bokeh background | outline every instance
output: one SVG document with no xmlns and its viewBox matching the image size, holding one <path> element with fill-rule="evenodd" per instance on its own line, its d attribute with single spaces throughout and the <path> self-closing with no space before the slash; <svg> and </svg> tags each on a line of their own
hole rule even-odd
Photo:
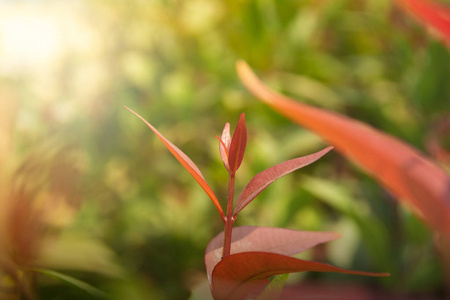
<svg viewBox="0 0 450 300">
<path fill-rule="evenodd" d="M 450 109 L 450 58 L 448 50 L 412 18 L 399 9 L 389 0 L 248 0 L 230 1 L 208 0 L 158 0 L 26 1 L 0 1 L 0 115 L 3 126 L 1 152 L 13 182 L 28 182 L 30 193 L 29 207 L 45 202 L 42 189 L 51 189 L 52 205 L 46 205 L 45 230 L 29 234 L 38 242 L 34 254 L 42 259 L 38 264 L 84 281 L 118 299 L 209 299 L 202 254 L 208 241 L 222 230 L 222 221 L 208 197 L 147 127 L 122 106 L 127 106 L 139 113 L 182 150 L 197 164 L 225 206 L 227 175 L 220 159 L 217 138 L 226 122 L 235 126 L 241 112 L 246 112 L 249 141 L 243 164 L 237 176 L 237 191 L 241 190 L 253 175 L 279 162 L 312 153 L 326 146 L 320 137 L 291 123 L 257 101 L 240 83 L 235 72 L 235 61 L 245 59 L 268 85 L 301 101 L 350 116 L 400 138 L 427 154 L 448 170 L 450 161 L 438 149 L 448 147 L 448 121 Z M 289 285 L 348 286 L 375 295 L 441 296 L 445 289 L 443 268 L 433 242 L 433 233 L 364 172 L 336 153 L 330 153 L 317 162 L 274 183 L 240 214 L 236 225 L 274 226 L 302 230 L 330 230 L 342 233 L 342 239 L 303 254 L 302 258 L 326 261 L 342 267 L 377 272 L 391 272 L 389 279 L 315 273 L 290 275 Z M 96 299 L 85 291 L 43 274 L 36 277 L 37 294 L 43 299 Z M 53 242 L 43 243 L 51 235 Z"/>
</svg>

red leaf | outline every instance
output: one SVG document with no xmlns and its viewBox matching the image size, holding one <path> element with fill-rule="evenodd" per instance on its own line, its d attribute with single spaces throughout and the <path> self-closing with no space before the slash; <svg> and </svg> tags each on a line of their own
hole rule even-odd
<svg viewBox="0 0 450 300">
<path fill-rule="evenodd" d="M 319 244 L 331 241 L 340 238 L 340 234 L 332 232 L 318 232 L 298 231 L 281 228 L 258 227 L 246 226 L 234 227 L 232 233 L 231 254 L 254 251 L 263 251 L 276 253 L 286 255 L 294 255 L 309 249 Z M 222 258 L 223 238 L 223 231 L 211 240 L 206 249 L 205 254 L 205 262 L 208 278 L 210 281 L 213 269 Z"/>
<path fill-rule="evenodd" d="M 256 76 L 247 64 L 241 61 L 237 65 L 238 73 L 243 83 L 252 93 L 281 114 L 301 125 L 310 129 L 320 135 L 346 157 L 356 162 L 388 189 L 399 199 L 411 204 L 430 225 L 450 237 L 450 179 L 447 173 L 422 155 L 415 149 L 401 141 L 353 119 L 328 111 L 303 104 L 281 95 L 266 87 Z"/>
<path fill-rule="evenodd" d="M 343 273 L 348 274 L 370 276 L 390 276 L 386 273 L 374 273 L 348 270 L 322 263 L 307 261 L 279 254 L 263 252 L 245 252 L 227 256 L 217 264 L 212 273 L 212 293 L 215 300 L 226 299 L 244 299 L 250 295 L 261 291 L 264 286 L 268 283 L 268 277 L 275 275 L 288 273 L 310 271 Z"/>
<path fill-rule="evenodd" d="M 261 172 L 254 176 L 243 190 L 238 199 L 234 211 L 234 217 L 247 205 L 260 193 L 267 187 L 277 179 L 314 162 L 331 150 L 334 147 L 330 147 L 313 154 L 283 162 Z"/>
<path fill-rule="evenodd" d="M 154 127 L 138 114 L 129 108 L 124 107 L 134 114 L 144 122 L 158 137 L 164 144 L 167 148 L 183 166 L 194 178 L 200 185 L 210 198 L 218 210 L 223 220 L 224 218 L 224 214 L 219 202 L 209 185 L 207 183 L 197 166 L 193 163 L 191 159 L 178 148 L 157 131 L 155 127 Z"/>
<path fill-rule="evenodd" d="M 229 167 L 231 172 L 236 172 L 240 165 L 243 159 L 247 141 L 247 132 L 245 124 L 245 115 L 246 114 L 242 113 L 238 122 L 238 124 L 232 138 L 230 146 L 229 157 Z"/>
<path fill-rule="evenodd" d="M 229 170 L 229 153 L 231 141 L 230 132 L 230 124 L 228 123 L 227 122 L 223 130 L 220 140 L 221 142 L 219 146 L 219 150 L 221 158 L 225 167 L 228 172 Z"/>
<path fill-rule="evenodd" d="M 450 46 L 450 8 L 441 4 L 432 1 L 416 0 L 396 0 L 404 9 L 408 11 L 416 17 L 425 24 L 436 30 L 436 31 L 442 35 L 448 46 Z"/>
</svg>

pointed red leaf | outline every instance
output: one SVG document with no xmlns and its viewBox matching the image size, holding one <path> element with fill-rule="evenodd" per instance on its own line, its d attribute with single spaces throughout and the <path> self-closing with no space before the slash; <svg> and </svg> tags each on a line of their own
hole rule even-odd
<svg viewBox="0 0 450 300">
<path fill-rule="evenodd" d="M 224 214 L 219 202 L 209 185 L 207 183 L 202 174 L 198 168 L 189 157 L 157 131 L 155 127 L 154 127 L 142 117 L 131 109 L 127 107 L 124 107 L 134 114 L 144 122 L 157 136 L 164 144 L 167 148 L 174 156 L 183 166 L 194 178 L 200 185 L 210 198 L 213 202 L 220 214 L 223 220 L 224 218 Z"/>
<path fill-rule="evenodd" d="M 221 158 L 226 169 L 227 170 L 229 171 L 229 151 L 231 142 L 230 129 L 230 124 L 226 123 L 222 133 L 221 138 L 220 137 L 221 142 L 219 146 L 219 150 Z"/>
<path fill-rule="evenodd" d="M 217 264 L 212 273 L 212 293 L 215 300 L 228 299 L 244 299 L 261 291 L 264 286 L 268 283 L 268 277 L 275 275 L 289 273 L 309 271 L 343 273 L 348 274 L 370 276 L 390 276 L 386 273 L 375 273 L 347 270 L 330 265 L 311 261 L 307 261 L 287 256 L 280 254 L 264 252 L 245 252 L 227 256 Z"/>
<path fill-rule="evenodd" d="M 314 162 L 331 150 L 334 147 L 328 147 L 325 149 L 310 155 L 293 159 L 288 161 L 283 162 L 261 172 L 254 176 L 243 190 L 238 199 L 234 211 L 234 217 L 247 205 L 260 193 L 267 187 L 276 180 L 298 169 L 308 165 Z"/>
<path fill-rule="evenodd" d="M 245 115 L 246 114 L 242 113 L 239 119 L 238 124 L 232 138 L 230 146 L 229 155 L 229 167 L 231 172 L 236 172 L 239 167 L 240 166 L 244 156 L 247 140 L 247 132 L 245 124 Z"/>
<path fill-rule="evenodd" d="M 295 255 L 311 248 L 319 244 L 331 241 L 340 238 L 340 234 L 332 232 L 320 232 L 298 231 L 281 228 L 258 227 L 246 226 L 234 227 L 232 233 L 231 254 L 255 251 L 263 251 L 287 255 Z M 223 231 L 211 240 L 206 249 L 205 254 L 205 262 L 208 279 L 210 280 L 213 269 L 222 258 L 223 239 Z"/>
<path fill-rule="evenodd" d="M 430 225 L 450 237 L 450 178 L 446 172 L 431 161 L 423 156 L 415 149 L 400 140 L 379 131 L 363 123 L 341 115 L 300 103 L 273 91 L 264 85 L 256 76 L 247 64 L 241 61 L 237 65 L 239 76 L 246 87 L 261 100 L 286 117 L 320 135 L 345 156 L 357 163 L 388 189 L 399 199 L 411 204 Z"/>
<path fill-rule="evenodd" d="M 446 6 L 435 1 L 413 0 L 396 0 L 404 9 L 408 11 L 421 21 L 426 25 L 429 26 L 439 33 L 443 37 L 447 44 L 447 46 L 450 46 L 450 8 Z"/>
</svg>

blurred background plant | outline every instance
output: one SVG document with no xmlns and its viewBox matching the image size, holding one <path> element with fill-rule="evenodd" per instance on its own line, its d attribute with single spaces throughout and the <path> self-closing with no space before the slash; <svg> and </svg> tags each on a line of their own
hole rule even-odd
<svg viewBox="0 0 450 300">
<path fill-rule="evenodd" d="M 279 162 L 319 150 L 325 146 L 319 136 L 298 127 L 254 100 L 238 80 L 234 66 L 237 59 L 243 59 L 265 76 L 265 81 L 282 92 L 306 102 L 345 114 L 396 136 L 433 157 L 448 171 L 450 92 L 450 58 L 448 50 L 389 0 L 361 0 L 283 1 L 261 0 L 227 1 L 210 0 L 174 1 L 23 1 L 0 1 L 0 98 L 2 123 L 11 130 L 2 131 L 1 153 L 14 152 L 14 159 L 2 159 L 2 170 L 6 162 L 12 166 L 1 174 L 13 181 L 20 169 L 31 177 L 41 175 L 35 168 L 19 168 L 34 156 L 43 170 L 50 170 L 58 154 L 70 149 L 76 154 L 63 160 L 81 167 L 76 194 L 80 197 L 75 219 L 68 210 L 56 213 L 65 228 L 63 235 L 57 235 L 58 245 L 49 246 L 48 256 L 67 264 L 47 263 L 49 269 L 63 267 L 71 275 L 105 291 L 114 299 L 189 298 L 192 290 L 206 279 L 203 261 L 204 249 L 210 239 L 223 229 L 214 207 L 202 191 L 146 128 L 121 107 L 125 105 L 137 111 L 195 161 L 221 200 L 225 201 L 227 176 L 217 151 L 218 143 L 213 135 L 220 135 L 224 123 L 238 119 L 240 112 L 246 112 L 249 142 L 245 160 L 237 180 L 237 191 L 256 173 Z M 238 224 L 281 227 L 303 230 L 330 230 L 343 233 L 343 238 L 302 256 L 306 258 L 325 259 L 341 267 L 392 273 L 390 278 L 356 278 L 343 275 L 311 273 L 290 276 L 289 284 L 349 284 L 366 287 L 377 293 L 440 296 L 445 289 L 443 270 L 433 242 L 433 234 L 415 217 L 369 177 L 335 152 L 326 158 L 274 184 L 239 217 Z M 69 289 L 60 281 L 39 274 L 36 293 L 44 299 L 80 299 L 78 288 Z M 99 275 L 85 269 L 74 271 L 73 265 L 84 264 L 92 266 L 99 273 L 119 274 L 118 267 L 110 261 L 111 251 L 118 256 L 117 262 L 124 271 L 119 277 Z M 60 255 L 87 237 L 91 243 L 78 258 Z M 69 169 L 47 176 L 46 185 L 62 179 Z M 104 258 L 108 265 L 92 265 L 87 258 Z M 9 199 L 2 190 L 2 204 Z M 27 179 L 41 187 L 39 180 Z M 75 196 L 69 188 L 65 194 Z"/>
</svg>

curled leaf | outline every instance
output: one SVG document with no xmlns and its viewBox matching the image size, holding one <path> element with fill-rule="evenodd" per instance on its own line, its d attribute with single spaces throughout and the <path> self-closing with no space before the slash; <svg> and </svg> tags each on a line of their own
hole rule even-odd
<svg viewBox="0 0 450 300">
<path fill-rule="evenodd" d="M 244 155 L 247 142 L 247 132 L 245 124 L 245 115 L 243 112 L 240 116 L 237 126 L 230 144 L 229 157 L 229 168 L 231 172 L 236 172 L 240 166 L 242 162 Z"/>
<path fill-rule="evenodd" d="M 267 187 L 276 180 L 298 169 L 308 165 L 314 162 L 331 150 L 334 147 L 328 147 L 318 152 L 307 156 L 297 158 L 283 162 L 261 172 L 254 176 L 243 190 L 238 199 L 234 211 L 234 217 L 247 205 L 260 193 Z"/>
<path fill-rule="evenodd" d="M 328 111 L 303 104 L 275 92 L 261 82 L 245 62 L 241 61 L 237 63 L 238 73 L 243 83 L 255 96 L 281 114 L 295 122 L 317 133 L 334 146 L 341 153 L 361 166 L 400 200 L 406 202 L 415 208 L 419 215 L 433 228 L 450 237 L 450 178 L 447 173 L 412 147 L 401 141 L 353 119 Z"/>
<path fill-rule="evenodd" d="M 307 250 L 319 244 L 331 241 L 340 238 L 340 234 L 332 232 L 321 232 L 299 231 L 281 228 L 260 227 L 246 226 L 234 227 L 233 231 L 231 247 L 231 254 L 254 251 L 263 251 L 287 255 L 294 255 Z M 211 275 L 214 268 L 222 258 L 223 236 L 223 231 L 211 240 L 206 249 L 205 254 L 205 262 L 208 279 L 211 281 Z"/>
<path fill-rule="evenodd" d="M 229 153 L 231 141 L 230 130 L 230 124 L 228 123 L 227 122 L 223 130 L 220 140 L 219 150 L 221 158 L 225 167 L 228 172 L 229 170 Z"/>
<path fill-rule="evenodd" d="M 220 214 L 223 220 L 224 218 L 224 214 L 219 202 L 217 198 L 213 192 L 211 188 L 207 183 L 202 174 L 198 168 L 189 157 L 157 131 L 155 127 L 154 127 L 142 117 L 138 114 L 129 108 L 124 107 L 134 114 L 144 122 L 157 136 L 164 144 L 166 147 L 183 166 L 194 178 L 200 185 L 210 198 L 213 202 Z"/>
<path fill-rule="evenodd" d="M 226 257 L 217 264 L 212 273 L 212 293 L 215 300 L 226 299 L 244 299 L 251 295 L 261 292 L 264 287 L 268 282 L 268 277 L 280 274 L 309 271 L 343 273 L 348 274 L 370 276 L 389 276 L 389 273 L 374 273 L 349 270 L 322 263 L 303 260 L 280 254 L 264 252 L 244 252 L 231 255 Z"/>
</svg>

